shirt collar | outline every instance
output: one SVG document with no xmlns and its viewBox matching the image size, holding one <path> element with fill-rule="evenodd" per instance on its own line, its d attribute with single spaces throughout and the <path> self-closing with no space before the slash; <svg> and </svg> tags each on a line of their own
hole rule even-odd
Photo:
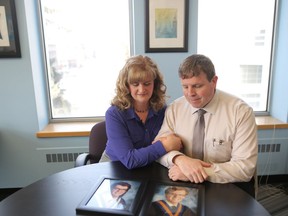
<svg viewBox="0 0 288 216">
<path fill-rule="evenodd" d="M 216 90 L 214 95 L 210 102 L 203 108 L 209 113 L 214 114 L 216 113 L 214 112 L 216 112 L 219 101 L 219 90 Z"/>
<path fill-rule="evenodd" d="M 178 205 L 178 203 L 176 206 L 167 200 L 166 199 L 166 203 L 171 207 L 176 207 L 177 209 Z"/>
</svg>

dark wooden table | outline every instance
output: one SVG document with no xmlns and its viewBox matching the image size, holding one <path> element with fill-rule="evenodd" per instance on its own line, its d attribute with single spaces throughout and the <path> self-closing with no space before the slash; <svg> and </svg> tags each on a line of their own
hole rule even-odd
<svg viewBox="0 0 288 216">
<path fill-rule="evenodd" d="M 76 208 L 83 199 L 91 190 L 99 180 L 104 177 L 131 179 L 142 179 L 149 182 L 158 181 L 169 183 L 173 183 L 167 176 L 167 169 L 156 163 L 143 168 L 131 170 L 126 169 L 120 162 L 106 162 L 74 168 L 54 174 L 36 182 L 18 191 L 7 198 L 0 202 L 0 216 L 69 216 L 76 215 Z M 207 182 L 203 185 L 205 193 L 204 199 L 205 201 L 205 215 L 210 216 L 266 216 L 270 215 L 259 203 L 244 191 L 232 184 L 216 184 Z"/>
</svg>

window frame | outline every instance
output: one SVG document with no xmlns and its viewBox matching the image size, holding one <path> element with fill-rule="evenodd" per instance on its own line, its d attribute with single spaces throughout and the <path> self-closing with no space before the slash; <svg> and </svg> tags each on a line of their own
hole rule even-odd
<svg viewBox="0 0 288 216">
<path fill-rule="evenodd" d="M 46 48 L 44 29 L 43 22 L 44 20 L 41 7 L 42 7 L 42 0 L 38 0 L 38 12 L 40 20 L 39 24 L 40 26 L 40 34 L 42 49 L 43 58 L 44 66 L 46 94 L 47 97 L 49 120 L 50 123 L 73 122 L 95 122 L 101 121 L 105 119 L 105 116 L 97 116 L 77 117 L 67 117 L 57 118 L 53 117 L 51 97 L 52 97 L 50 90 L 49 73 L 47 60 L 49 61 L 47 54 L 47 46 Z M 133 4 L 133 0 L 125 0 L 128 2 L 129 20 L 129 48 L 130 56 L 134 55 L 134 33 Z"/>
<path fill-rule="evenodd" d="M 49 116 L 49 122 L 91 122 L 104 120 L 105 116 L 85 117 L 77 117 L 57 118 L 53 118 L 52 113 L 52 106 L 50 98 L 51 94 L 49 88 L 49 79 L 47 65 L 46 63 L 47 59 L 45 43 L 44 44 L 45 37 L 43 29 L 43 24 L 42 26 L 43 20 L 41 10 L 41 0 L 39 0 L 38 7 L 40 20 L 41 38 L 44 59 L 45 81 L 46 86 Z M 271 103 L 271 85 L 273 77 L 274 61 L 276 45 L 275 44 L 277 33 L 277 23 L 279 15 L 278 13 L 279 9 L 279 0 L 275 0 L 274 13 L 273 25 L 272 32 L 272 37 L 271 48 L 270 59 L 269 76 L 268 78 L 269 80 L 267 88 L 268 88 L 266 108 L 266 111 L 254 111 L 255 116 L 265 116 L 270 115 Z M 134 38 L 135 36 L 135 30 L 134 23 L 135 25 L 134 14 L 134 6 L 133 0 L 127 0 L 129 7 L 129 15 L 130 37 L 130 56 L 135 55 L 135 46 L 134 48 L 135 42 Z M 189 20 L 189 23 L 194 23 Z M 191 51 L 191 47 L 188 51 Z M 144 27 L 146 25 L 143 25 L 143 29 Z M 191 15 L 190 17 L 189 19 L 191 19 Z M 143 20 L 145 19 L 143 16 Z M 144 47 L 144 40 L 143 45 Z M 198 8 L 197 11 L 198 13 Z M 196 43 L 197 45 L 197 40 Z"/>
<path fill-rule="evenodd" d="M 254 111 L 255 116 L 269 116 L 272 104 L 271 106 L 271 99 L 272 95 L 271 90 L 273 78 L 274 67 L 275 59 L 274 61 L 275 55 L 276 45 L 277 29 L 277 25 L 279 17 L 278 10 L 279 12 L 279 0 L 274 0 L 274 8 L 272 26 L 271 33 L 271 44 L 270 51 L 269 66 L 267 88 L 267 94 L 266 105 L 266 109 L 262 111 Z M 199 10 L 199 8 L 198 6 L 197 13 L 198 14 Z M 198 48 L 198 39 L 197 41 L 197 50 Z M 197 20 L 198 18 L 198 16 L 197 15 Z M 198 36 L 198 31 L 197 34 Z"/>
</svg>

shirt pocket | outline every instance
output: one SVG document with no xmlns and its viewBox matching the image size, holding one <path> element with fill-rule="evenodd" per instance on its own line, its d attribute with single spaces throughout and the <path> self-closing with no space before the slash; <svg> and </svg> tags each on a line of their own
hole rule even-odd
<svg viewBox="0 0 288 216">
<path fill-rule="evenodd" d="M 221 138 L 211 138 L 213 139 L 208 140 L 207 145 L 208 148 L 206 149 L 207 155 L 208 156 L 207 159 L 211 162 L 217 163 L 226 162 L 230 160 L 231 159 L 232 147 L 232 141 L 223 139 Z"/>
</svg>

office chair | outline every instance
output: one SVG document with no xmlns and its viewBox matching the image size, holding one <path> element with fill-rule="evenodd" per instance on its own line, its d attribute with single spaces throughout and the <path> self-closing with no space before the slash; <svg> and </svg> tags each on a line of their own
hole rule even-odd
<svg viewBox="0 0 288 216">
<path fill-rule="evenodd" d="M 89 138 L 89 152 L 80 154 L 76 159 L 75 163 L 75 167 L 77 167 L 85 165 L 88 163 L 92 164 L 93 163 L 98 163 L 105 149 L 107 140 L 105 121 L 104 121 L 97 123 L 92 127 Z"/>
</svg>

